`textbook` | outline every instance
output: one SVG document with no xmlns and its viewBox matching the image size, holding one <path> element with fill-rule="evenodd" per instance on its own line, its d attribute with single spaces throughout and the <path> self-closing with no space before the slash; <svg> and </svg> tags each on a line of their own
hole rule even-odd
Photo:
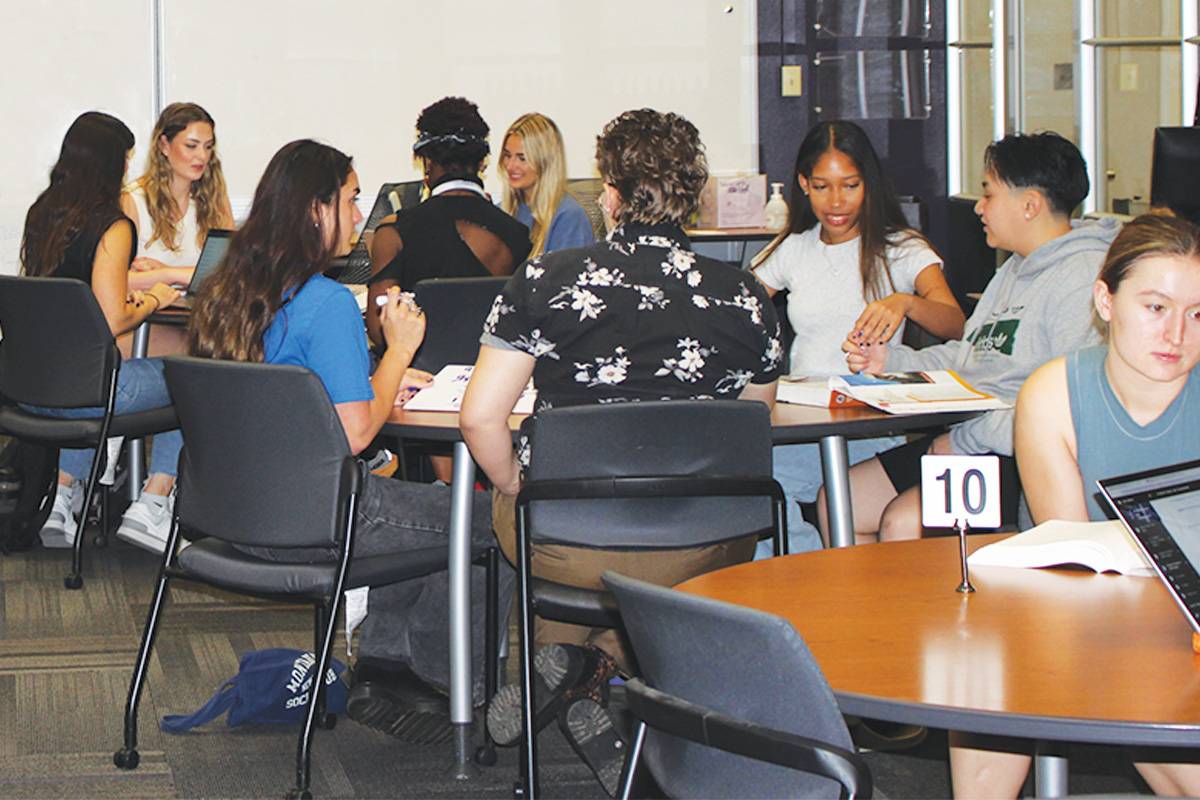
<svg viewBox="0 0 1200 800">
<path fill-rule="evenodd" d="M 824 407 L 837 407 L 865 405 L 893 414 L 905 414 L 953 411 L 988 410 L 1010 408 L 1009 404 L 971 386 L 953 371 L 936 371 L 879 373 L 874 375 L 863 373 L 824 377 L 786 378 L 780 381 L 777 392 L 777 400 L 784 402 Z"/>
<path fill-rule="evenodd" d="M 436 374 L 432 385 L 420 390 L 405 401 L 399 397 L 397 404 L 403 406 L 406 410 L 419 411 L 459 411 L 474 365 L 447 365 Z M 513 409 L 513 414 L 532 414 L 536 397 L 536 392 L 531 378 Z"/>
<path fill-rule="evenodd" d="M 983 547 L 971 554 L 968 560 L 970 566 L 1001 566 L 1033 568 L 1067 565 L 1081 565 L 1098 573 L 1110 571 L 1137 577 L 1154 577 L 1155 573 L 1120 520 L 1100 522 L 1077 522 L 1050 520 L 1022 533 Z"/>
</svg>

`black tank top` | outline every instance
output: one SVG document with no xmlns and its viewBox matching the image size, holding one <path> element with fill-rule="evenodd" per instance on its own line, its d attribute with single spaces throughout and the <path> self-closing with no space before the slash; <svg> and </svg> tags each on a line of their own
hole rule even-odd
<svg viewBox="0 0 1200 800">
<path fill-rule="evenodd" d="M 100 220 L 88 226 L 74 237 L 67 245 L 61 262 L 51 275 L 55 277 L 72 278 L 83 281 L 90 286 L 96 250 L 102 237 L 114 223 L 122 221 L 129 225 L 131 238 L 130 263 L 136 254 L 137 238 L 133 222 L 122 214 Z"/>
<path fill-rule="evenodd" d="M 373 277 L 372 282 L 392 279 L 404 289 L 410 289 L 421 279 L 455 277 L 485 277 L 492 274 L 479 260 L 460 236 L 456 224 L 460 220 L 480 227 L 496 235 L 512 255 L 513 269 L 527 259 L 531 248 L 528 228 L 495 206 L 484 197 L 473 193 L 469 195 L 442 194 L 432 197 L 414 208 L 400 211 L 392 225 L 401 237 L 403 247 L 399 254 Z"/>
</svg>

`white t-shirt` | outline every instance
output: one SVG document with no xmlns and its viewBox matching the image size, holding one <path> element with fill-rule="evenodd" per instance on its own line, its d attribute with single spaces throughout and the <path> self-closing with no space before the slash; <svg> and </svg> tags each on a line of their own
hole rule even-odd
<svg viewBox="0 0 1200 800">
<path fill-rule="evenodd" d="M 841 346 L 852 326 L 865 307 L 859 264 L 861 238 L 830 246 L 819 239 L 820 225 L 801 233 L 789 235 L 755 272 L 760 280 L 775 290 L 788 289 L 787 314 L 796 335 L 790 351 L 790 375 L 845 374 L 847 369 Z M 942 266 L 942 261 L 923 241 L 910 239 L 888 247 L 886 251 L 895 292 L 914 293 L 917 274 L 932 264 Z M 898 342 L 904 331 L 903 321 L 890 342 Z"/>
<path fill-rule="evenodd" d="M 178 249 L 170 250 L 161 239 L 157 239 L 151 244 L 146 244 L 153 234 L 153 222 L 148 209 L 145 193 L 140 186 L 133 186 L 129 191 L 138 213 L 136 224 L 138 240 L 138 255 L 153 258 L 170 267 L 193 267 L 198 263 L 201 247 L 197 240 L 198 227 L 195 200 L 189 200 L 187 211 L 176 227 L 176 242 Z"/>
</svg>

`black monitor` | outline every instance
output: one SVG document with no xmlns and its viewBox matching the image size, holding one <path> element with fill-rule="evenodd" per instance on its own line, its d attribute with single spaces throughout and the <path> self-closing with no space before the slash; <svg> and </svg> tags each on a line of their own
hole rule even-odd
<svg viewBox="0 0 1200 800">
<path fill-rule="evenodd" d="M 1152 206 L 1169 208 L 1178 215 L 1200 225 L 1200 192 L 1196 191 L 1200 184 L 1200 127 L 1160 127 L 1155 129 L 1153 149 L 1153 160 L 1151 180 L 1151 202 Z"/>
</svg>

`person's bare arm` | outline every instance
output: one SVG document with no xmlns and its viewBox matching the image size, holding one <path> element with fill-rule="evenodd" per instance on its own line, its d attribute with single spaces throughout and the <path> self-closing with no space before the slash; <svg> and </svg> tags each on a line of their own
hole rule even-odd
<svg viewBox="0 0 1200 800">
<path fill-rule="evenodd" d="M 930 333 L 945 339 L 956 339 L 962 336 L 965 317 L 947 284 L 939 264 L 925 266 L 914 281 L 915 294 L 897 292 L 869 304 L 855 322 L 847 337 L 865 342 L 888 341 L 905 318 L 911 319 Z"/>
<path fill-rule="evenodd" d="M 371 279 L 369 283 L 366 318 L 368 334 L 373 343 L 380 344 L 384 341 L 379 318 L 375 311 L 378 297 L 387 293 L 389 289 L 398 285 L 395 280 L 388 279 L 376 281 L 375 277 L 404 249 L 402 239 L 394 227 L 381 225 L 374 234 L 370 245 L 371 265 Z"/>
<path fill-rule="evenodd" d="M 501 493 L 515 496 L 520 488 L 520 467 L 513 449 L 511 433 L 508 426 L 508 418 L 532 374 L 536 361 L 534 357 L 524 352 L 482 345 L 460 409 L 460 429 L 475 461 Z"/>
<path fill-rule="evenodd" d="M 1087 521 L 1088 517 L 1083 483 L 1077 460 L 1074 430 L 1069 406 L 1065 360 L 1058 358 L 1044 365 L 1029 376 L 1018 395 L 1014 426 L 1014 446 L 1022 484 L 1034 522 L 1038 523 L 1051 519 Z"/>
<path fill-rule="evenodd" d="M 119 335 L 133 329 L 157 309 L 170 305 L 179 295 L 178 291 L 162 283 L 153 284 L 146 292 L 137 291 L 131 292 L 128 284 L 129 260 L 133 245 L 133 232 L 130 226 L 117 220 L 104 232 L 97 246 L 92 269 L 92 289 L 113 335 Z"/>
</svg>

